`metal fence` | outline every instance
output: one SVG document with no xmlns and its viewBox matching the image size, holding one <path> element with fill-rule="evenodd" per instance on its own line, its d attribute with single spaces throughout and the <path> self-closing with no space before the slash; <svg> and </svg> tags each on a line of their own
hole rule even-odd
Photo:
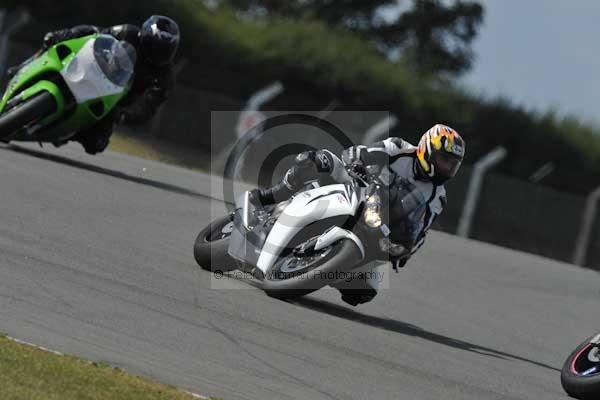
<svg viewBox="0 0 600 400">
<path fill-rule="evenodd" d="M 484 178 L 476 208 L 473 213 L 470 234 L 471 238 L 545 256 L 567 262 L 572 262 L 578 234 L 580 230 L 586 197 L 560 191 L 535 183 L 515 179 L 490 172 Z M 221 143 L 208 143 L 210 135 L 204 133 L 210 130 L 210 110 L 234 110 L 243 108 L 243 102 L 208 92 L 203 92 L 186 88 L 178 88 L 177 93 L 167 106 L 170 110 L 165 116 L 161 124 L 160 135 L 178 142 L 214 150 L 223 147 L 235 139 L 235 121 L 223 122 Z M 457 231 L 471 177 L 472 167 L 464 166 L 457 177 L 447 185 L 448 207 L 433 227 L 453 234 Z M 586 266 L 600 270 L 600 221 L 598 217 L 592 224 L 589 247 L 586 252 Z"/>
<path fill-rule="evenodd" d="M 476 239 L 569 262 L 573 261 L 578 235 L 584 220 L 585 197 L 559 191 L 537 184 L 490 173 L 485 176 L 476 208 L 473 213 L 470 237 Z M 244 100 L 235 99 L 212 92 L 201 91 L 179 85 L 172 98 L 168 101 L 159 121 L 154 123 L 151 130 L 155 135 L 189 146 L 206 149 L 224 148 L 235 139 L 235 121 L 230 121 L 221 127 L 224 133 L 220 138 L 221 143 L 211 143 L 211 110 L 239 110 L 243 108 Z M 451 233 L 456 234 L 471 176 L 471 168 L 464 166 L 458 176 L 447 186 L 448 207 L 433 227 Z M 592 218 L 589 244 L 583 252 L 586 266 L 600 270 L 600 218 Z M 14 63 L 23 59 L 34 50 L 31 46 L 12 42 L 7 61 Z"/>
</svg>

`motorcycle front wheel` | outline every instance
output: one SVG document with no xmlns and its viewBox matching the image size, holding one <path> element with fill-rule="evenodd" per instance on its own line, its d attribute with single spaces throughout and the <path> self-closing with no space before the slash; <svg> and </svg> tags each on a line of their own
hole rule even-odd
<svg viewBox="0 0 600 400">
<path fill-rule="evenodd" d="M 346 272 L 355 267 L 362 258 L 362 254 L 359 248 L 352 240 L 343 239 L 323 249 L 307 255 L 297 255 L 292 252 L 278 261 L 264 277 L 263 282 L 263 289 L 269 296 L 281 299 L 289 299 L 303 296 L 344 278 Z"/>
<path fill-rule="evenodd" d="M 49 92 L 45 91 L 17 105 L 0 115 L 0 140 L 10 140 L 11 135 L 20 129 L 37 121 L 49 116 L 56 111 L 57 106 L 54 98 Z"/>
<path fill-rule="evenodd" d="M 571 353 L 564 364 L 561 374 L 561 382 L 564 390 L 572 397 L 581 400 L 596 400 L 600 398 L 600 347 L 596 344 L 590 342 L 592 338 L 590 338 Z"/>
<path fill-rule="evenodd" d="M 231 214 L 216 220 L 211 223 L 199 233 L 195 241 L 194 248 L 194 257 L 199 266 L 203 269 L 209 271 L 228 271 L 236 268 L 235 260 L 228 254 L 229 239 L 233 229 L 233 215 Z"/>
</svg>

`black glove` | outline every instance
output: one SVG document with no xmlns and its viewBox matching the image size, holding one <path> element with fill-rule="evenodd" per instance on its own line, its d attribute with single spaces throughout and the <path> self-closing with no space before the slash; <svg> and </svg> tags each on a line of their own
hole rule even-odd
<svg viewBox="0 0 600 400">
<path fill-rule="evenodd" d="M 46 49 L 50 48 L 52 46 L 60 41 L 57 37 L 58 35 L 54 32 L 47 32 L 43 39 L 43 48 Z"/>
<path fill-rule="evenodd" d="M 351 163 L 349 168 L 351 172 L 351 174 L 359 177 L 363 179 L 365 179 L 367 175 L 367 171 L 365 166 L 363 162 L 359 160 L 356 160 Z"/>
<path fill-rule="evenodd" d="M 54 31 L 46 33 L 43 40 L 43 49 L 46 50 L 60 42 L 68 39 L 72 36 L 70 29 L 61 29 L 63 30 Z"/>
<path fill-rule="evenodd" d="M 70 28 L 49 32 L 46 34 L 43 40 L 43 49 L 46 50 L 52 46 L 60 42 L 70 39 L 77 38 L 89 35 L 98 33 L 100 32 L 98 27 L 91 25 L 80 25 Z"/>
</svg>

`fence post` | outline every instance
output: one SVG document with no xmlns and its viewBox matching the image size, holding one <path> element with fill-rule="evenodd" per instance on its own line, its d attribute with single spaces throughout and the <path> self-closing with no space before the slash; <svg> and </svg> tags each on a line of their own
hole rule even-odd
<svg viewBox="0 0 600 400">
<path fill-rule="evenodd" d="M 457 232 L 458 235 L 464 237 L 469 237 L 470 231 L 475 209 L 476 209 L 481 188 L 483 181 L 483 177 L 487 171 L 490 168 L 498 163 L 506 156 L 507 152 L 505 148 L 501 146 L 499 146 L 484 156 L 473 165 L 472 175 L 467 192 L 466 199 L 464 203 L 463 210 L 459 222 Z"/>
<path fill-rule="evenodd" d="M 363 142 L 366 144 L 371 144 L 375 142 L 380 139 L 384 140 L 388 136 L 391 129 L 398 123 L 398 119 L 394 115 L 390 114 L 385 117 L 377 122 L 366 131 Z"/>
<path fill-rule="evenodd" d="M 276 81 L 254 93 L 248 100 L 243 110 L 241 110 L 236 128 L 237 137 L 240 138 L 254 127 L 263 121 L 267 117 L 259 110 L 263 105 L 276 97 L 283 92 L 284 88 L 281 82 Z"/>
<path fill-rule="evenodd" d="M 600 198 L 600 186 L 590 193 L 586 199 L 585 207 L 582 215 L 581 226 L 578 234 L 576 238 L 576 243 L 572 261 L 575 265 L 584 266 L 587 252 L 593 227 L 593 223 L 596 215 L 598 201 Z"/>
</svg>

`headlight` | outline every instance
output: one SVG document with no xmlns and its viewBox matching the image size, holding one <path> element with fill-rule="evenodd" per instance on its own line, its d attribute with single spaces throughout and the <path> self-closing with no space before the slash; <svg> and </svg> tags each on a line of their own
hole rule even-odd
<svg viewBox="0 0 600 400">
<path fill-rule="evenodd" d="M 374 228 L 378 228 L 382 223 L 381 213 L 380 211 L 381 207 L 381 203 L 380 199 L 378 195 L 375 194 L 368 197 L 366 203 L 366 208 L 364 214 L 364 218 L 365 222 L 369 227 Z"/>
<path fill-rule="evenodd" d="M 392 242 L 388 237 L 379 239 L 379 246 L 382 252 L 387 252 L 390 256 L 397 257 L 402 255 L 406 253 L 406 249 L 403 245 Z"/>
</svg>

